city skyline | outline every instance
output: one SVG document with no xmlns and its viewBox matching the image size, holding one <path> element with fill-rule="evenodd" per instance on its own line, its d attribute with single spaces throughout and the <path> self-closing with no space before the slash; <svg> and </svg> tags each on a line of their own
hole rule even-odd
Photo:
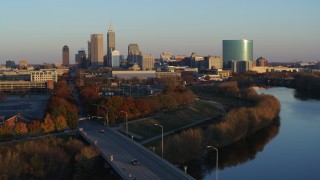
<svg viewBox="0 0 320 180">
<path fill-rule="evenodd" d="M 80 49 L 85 49 L 87 53 L 87 42 L 92 34 L 103 34 L 105 42 L 107 42 L 107 33 L 110 23 L 116 35 L 117 50 L 126 57 L 128 44 L 137 43 L 144 55 L 151 54 L 157 59 L 161 52 L 170 52 L 176 55 L 180 54 L 189 55 L 193 52 L 202 55 L 213 55 L 222 56 L 222 40 L 241 39 L 250 39 L 254 41 L 254 49 L 253 56 L 254 60 L 261 56 L 270 61 L 287 61 L 304 60 L 311 61 L 320 60 L 320 54 L 317 46 L 320 41 L 320 24 L 318 20 L 320 13 L 318 9 L 320 2 L 314 0 L 286 2 L 270 1 L 258 1 L 246 0 L 239 2 L 226 1 L 222 2 L 212 2 L 208 0 L 197 2 L 189 0 L 185 1 L 167 1 L 151 2 L 144 0 L 132 2 L 127 0 L 121 0 L 116 2 L 99 0 L 87 1 L 77 0 L 64 1 L 60 0 L 44 2 L 34 0 L 26 1 L 13 0 L 0 3 L 0 25 L 1 29 L 0 38 L 0 64 L 4 64 L 6 60 L 12 60 L 17 62 L 22 59 L 27 59 L 30 64 L 62 62 L 61 49 L 65 44 L 69 47 L 70 63 L 74 63 L 74 56 Z M 104 55 L 107 51 L 107 43 L 104 43 Z"/>
</svg>

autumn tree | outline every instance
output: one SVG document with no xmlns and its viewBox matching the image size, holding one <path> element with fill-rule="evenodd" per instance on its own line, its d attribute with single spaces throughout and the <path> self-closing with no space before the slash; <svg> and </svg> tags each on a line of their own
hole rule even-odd
<svg viewBox="0 0 320 180">
<path fill-rule="evenodd" d="M 76 162 L 75 166 L 75 170 L 74 179 L 90 179 L 94 174 L 93 164 L 95 164 L 97 160 L 98 155 L 99 155 L 97 151 L 94 147 L 90 146 L 88 147 L 84 147 L 75 157 Z"/>
<path fill-rule="evenodd" d="M 173 109 L 177 107 L 178 105 L 174 98 L 170 97 L 172 96 L 164 95 L 160 95 L 159 99 L 159 103 L 160 102 L 162 107 L 164 108 Z"/>
<path fill-rule="evenodd" d="M 36 120 L 32 121 L 29 125 L 28 123 L 28 131 L 30 135 L 39 135 L 42 131 L 42 127 L 40 122 Z"/>
<path fill-rule="evenodd" d="M 140 113 L 141 114 L 146 114 L 151 112 L 151 108 L 149 104 L 144 99 L 140 98 L 134 100 L 135 106 Z"/>
<path fill-rule="evenodd" d="M 44 119 L 44 120 L 42 124 L 42 128 L 46 134 L 47 133 L 55 130 L 55 124 L 50 114 L 47 114 Z"/>
<path fill-rule="evenodd" d="M 54 119 L 54 125 L 56 130 L 60 131 L 66 128 L 67 124 L 66 119 L 65 120 L 64 116 L 60 115 L 58 117 Z"/>
<path fill-rule="evenodd" d="M 8 122 L 5 122 L 4 124 L 0 126 L 0 136 L 3 137 L 9 137 L 13 135 L 13 131 L 11 127 Z"/>
<path fill-rule="evenodd" d="M 16 135 L 22 135 L 26 134 L 28 130 L 26 124 L 26 123 L 21 122 L 17 122 L 15 125 L 15 126 L 14 130 Z"/>
<path fill-rule="evenodd" d="M 78 114 L 77 111 L 73 110 L 69 110 L 67 114 L 67 125 L 72 129 L 76 129 L 78 126 L 79 122 L 78 118 Z"/>
<path fill-rule="evenodd" d="M 174 135 L 172 138 L 168 138 L 165 142 L 165 157 L 169 159 L 171 162 L 178 163 L 182 163 L 186 162 L 190 160 L 197 159 L 201 156 L 203 149 L 202 151 L 202 147 L 203 131 L 199 128 L 195 128 L 197 129 L 191 129 L 183 131 L 179 134 Z"/>
</svg>

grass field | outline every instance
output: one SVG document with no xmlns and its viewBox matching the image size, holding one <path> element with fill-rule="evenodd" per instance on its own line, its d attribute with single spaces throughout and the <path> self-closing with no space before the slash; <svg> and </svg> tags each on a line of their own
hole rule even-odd
<svg viewBox="0 0 320 180">
<path fill-rule="evenodd" d="M 130 132 L 137 135 L 142 138 L 135 140 L 141 141 L 155 136 L 161 134 L 161 128 L 154 125 L 157 123 L 162 125 L 164 129 L 164 133 L 190 124 L 220 115 L 222 112 L 213 104 L 209 102 L 198 100 L 188 107 L 177 109 L 173 111 L 164 112 L 160 113 L 156 116 L 148 118 L 142 121 L 138 121 L 129 123 L 128 128 Z"/>
</svg>

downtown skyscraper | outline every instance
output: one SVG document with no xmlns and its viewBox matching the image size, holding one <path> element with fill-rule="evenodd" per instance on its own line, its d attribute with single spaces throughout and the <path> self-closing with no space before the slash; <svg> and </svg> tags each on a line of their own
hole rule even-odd
<svg viewBox="0 0 320 180">
<path fill-rule="evenodd" d="M 107 33 L 107 55 L 111 55 L 113 53 L 111 52 L 115 50 L 115 33 L 112 29 L 111 24 L 110 26 Z"/>
<path fill-rule="evenodd" d="M 91 66 L 94 67 L 103 66 L 104 61 L 103 45 L 103 34 L 93 34 L 91 35 L 90 50 L 90 54 Z"/>
<path fill-rule="evenodd" d="M 65 45 L 62 50 L 62 64 L 65 66 L 69 66 L 69 47 L 66 45 Z"/>
</svg>

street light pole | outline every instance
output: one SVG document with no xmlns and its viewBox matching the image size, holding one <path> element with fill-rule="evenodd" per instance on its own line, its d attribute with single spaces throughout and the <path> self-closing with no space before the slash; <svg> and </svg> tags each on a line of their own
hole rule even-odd
<svg viewBox="0 0 320 180">
<path fill-rule="evenodd" d="M 212 146 L 207 146 L 207 148 L 212 148 L 216 150 L 216 180 L 218 180 L 218 149 Z"/>
<path fill-rule="evenodd" d="M 101 106 L 107 110 L 106 117 L 107 125 L 109 128 L 109 118 L 108 107 L 104 106 Z M 104 124 L 105 126 L 105 121 Z"/>
<path fill-rule="evenodd" d="M 99 119 L 98 116 L 99 118 L 98 114 L 99 110 L 99 105 L 95 104 L 92 105 L 97 106 L 97 114 L 96 112 L 97 119 Z"/>
<path fill-rule="evenodd" d="M 128 137 L 128 125 L 127 118 L 128 116 L 126 111 L 120 111 L 124 113 L 125 113 L 125 117 L 126 129 L 126 134 Z"/>
<path fill-rule="evenodd" d="M 162 145 L 162 152 L 161 150 L 162 157 L 163 159 L 163 126 L 159 124 L 155 124 L 155 126 L 160 126 L 162 130 L 162 140 L 161 145 L 162 143 L 161 147 Z"/>
</svg>

